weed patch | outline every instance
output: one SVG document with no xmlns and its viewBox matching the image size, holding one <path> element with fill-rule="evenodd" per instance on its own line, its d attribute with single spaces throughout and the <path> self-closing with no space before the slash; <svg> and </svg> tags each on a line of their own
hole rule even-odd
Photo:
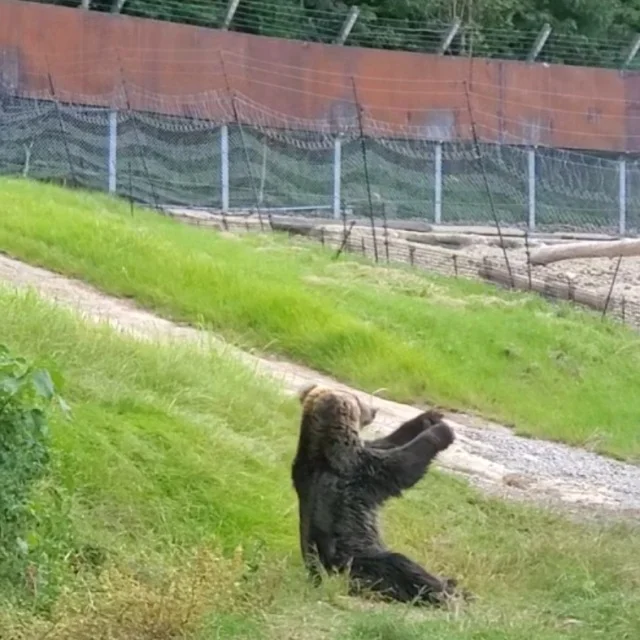
<svg viewBox="0 0 640 640">
<path fill-rule="evenodd" d="M 35 367 L 23 357 L 13 355 L 5 345 L 0 344 L 0 583 L 20 582 L 35 589 L 30 571 L 38 551 L 37 513 L 30 501 L 34 487 L 47 474 L 49 459 L 49 436 L 46 411 L 52 401 L 57 400 L 60 406 L 66 410 L 66 404 L 56 392 L 56 388 L 48 370 Z"/>
</svg>

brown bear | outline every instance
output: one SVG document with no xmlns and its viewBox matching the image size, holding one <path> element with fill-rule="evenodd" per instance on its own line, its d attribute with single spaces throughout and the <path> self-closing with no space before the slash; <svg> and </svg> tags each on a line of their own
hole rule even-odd
<svg viewBox="0 0 640 640">
<path fill-rule="evenodd" d="M 454 442 L 454 432 L 442 421 L 443 415 L 431 409 L 406 422 L 388 436 L 370 441 L 362 441 L 359 431 L 374 420 L 377 410 L 364 406 L 355 394 L 314 384 L 304 387 L 299 394 L 302 410 L 298 449 L 292 465 L 292 478 L 299 502 L 300 537 L 301 552 L 309 574 L 318 583 L 321 566 L 328 572 L 349 572 L 351 593 L 369 590 L 394 600 L 418 603 L 441 603 L 455 593 L 455 580 L 439 579 L 405 556 L 387 549 L 381 540 L 377 518 L 378 509 L 391 497 L 398 497 L 422 478 L 434 457 Z"/>
</svg>

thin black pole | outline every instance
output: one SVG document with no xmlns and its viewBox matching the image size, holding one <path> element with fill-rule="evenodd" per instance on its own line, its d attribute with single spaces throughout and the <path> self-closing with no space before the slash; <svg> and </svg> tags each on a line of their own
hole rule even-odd
<svg viewBox="0 0 640 640">
<path fill-rule="evenodd" d="M 346 207 L 342 201 L 340 205 L 341 211 L 341 216 L 343 224 L 343 237 L 346 236 L 347 230 L 347 218 Z"/>
<path fill-rule="evenodd" d="M 612 280 L 605 303 L 602 315 L 603 321 L 606 315 L 612 294 L 615 283 L 616 282 L 622 259 L 623 255 L 619 255 L 618 259 Z"/>
<path fill-rule="evenodd" d="M 60 129 L 63 137 L 63 141 L 72 179 L 75 185 L 79 185 L 74 165 L 72 159 L 68 143 L 66 128 L 65 128 L 62 116 L 60 104 L 57 98 L 52 77 L 50 71 L 49 63 L 47 58 L 47 72 L 50 92 L 56 106 L 56 110 Z"/>
<path fill-rule="evenodd" d="M 220 55 L 221 65 L 226 87 L 231 103 L 235 122 L 239 128 L 247 168 L 254 196 L 255 204 L 259 219 L 260 227 L 263 232 L 264 228 L 258 191 L 256 187 L 247 147 L 245 141 L 244 132 L 242 124 L 239 117 L 236 105 L 235 95 L 231 89 L 227 74 L 222 51 L 220 51 Z M 267 215 L 270 227 L 273 229 L 271 215 L 268 211 Z"/>
<path fill-rule="evenodd" d="M 132 172 L 131 163 L 132 162 L 128 161 L 128 169 L 129 187 L 129 191 L 130 213 L 132 217 L 134 215 L 133 198 Z"/>
<path fill-rule="evenodd" d="M 343 240 L 339 248 L 334 256 L 334 259 L 338 259 L 341 254 L 347 245 L 351 232 L 356 222 L 355 220 L 352 220 L 348 229 L 344 232 L 343 236 Z"/>
<path fill-rule="evenodd" d="M 155 188 L 151 179 L 150 173 L 141 147 L 141 140 L 136 120 L 132 118 L 131 105 L 124 73 L 119 54 L 117 51 L 117 56 L 119 65 L 120 77 L 125 97 L 128 114 L 133 123 L 137 144 L 138 154 L 144 170 L 147 180 L 149 184 L 154 202 L 154 206 L 157 211 L 160 211 L 159 202 Z"/>
<path fill-rule="evenodd" d="M 389 263 L 389 241 L 387 221 L 386 212 L 386 207 L 384 199 L 381 204 L 382 208 L 382 212 L 384 233 L 385 241 L 384 239 L 385 246 L 385 250 L 386 262 Z"/>
<path fill-rule="evenodd" d="M 525 237 L 525 245 L 527 261 L 527 269 L 528 279 L 529 291 L 532 287 L 532 278 L 531 267 L 530 250 L 528 230 L 525 230 L 524 239 Z"/>
<path fill-rule="evenodd" d="M 495 223 L 503 253 L 512 288 L 515 286 L 514 280 L 511 268 L 503 238 L 500 224 L 497 215 L 484 163 L 482 155 L 480 151 L 471 105 L 468 89 L 467 82 L 464 83 L 467 106 L 470 119 L 471 128 L 475 152 L 478 159 L 493 218 Z"/>
<path fill-rule="evenodd" d="M 367 155 L 362 118 L 362 113 L 358 97 L 356 85 L 353 75 L 351 78 L 356 108 L 357 112 L 360 137 L 364 168 L 365 178 L 367 189 L 369 212 L 373 241 L 375 261 L 378 262 L 378 255 L 376 234 L 373 210 L 371 187 L 369 177 Z"/>
</svg>

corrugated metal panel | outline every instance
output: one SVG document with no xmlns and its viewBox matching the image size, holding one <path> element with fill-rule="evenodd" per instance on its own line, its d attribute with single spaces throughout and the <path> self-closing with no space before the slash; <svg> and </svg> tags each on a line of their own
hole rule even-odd
<svg viewBox="0 0 640 640">
<path fill-rule="evenodd" d="M 371 134 L 388 135 L 411 132 L 442 139 L 470 139 L 468 97 L 479 138 L 485 141 L 618 151 L 638 149 L 640 130 L 635 104 L 640 96 L 640 82 L 635 74 L 624 75 L 610 70 L 460 58 L 334 46 L 260 37 L 40 4 L 0 1 L 0 90 L 17 91 L 25 95 L 49 92 L 49 73 L 60 98 L 108 106 L 126 86 L 132 107 L 181 115 L 206 112 L 211 117 L 221 117 L 214 106 L 202 107 L 202 93 L 218 91 L 225 100 L 228 95 L 221 60 L 224 51 L 224 66 L 231 89 L 245 99 L 240 114 L 249 121 L 247 102 L 254 102 L 263 112 L 276 111 L 290 119 L 292 125 L 304 126 L 304 120 L 324 120 L 335 125 L 354 118 L 353 80 L 363 109 L 365 127 Z"/>
</svg>

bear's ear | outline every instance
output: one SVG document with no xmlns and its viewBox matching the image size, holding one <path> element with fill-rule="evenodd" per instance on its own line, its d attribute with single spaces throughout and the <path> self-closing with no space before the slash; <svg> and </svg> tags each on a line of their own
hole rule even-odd
<svg viewBox="0 0 640 640">
<path fill-rule="evenodd" d="M 445 415 L 437 409 L 433 408 L 423 413 L 423 420 L 432 426 L 442 421 Z"/>
<path fill-rule="evenodd" d="M 298 397 L 301 404 L 304 404 L 304 402 L 309 393 L 319 385 L 316 383 L 312 383 L 304 386 L 298 392 Z"/>
<path fill-rule="evenodd" d="M 378 409 L 371 406 L 361 405 L 360 406 L 361 411 L 360 426 L 361 429 L 373 423 L 377 415 Z"/>
<path fill-rule="evenodd" d="M 378 408 L 370 407 L 369 410 L 369 416 L 368 425 L 372 424 L 375 420 L 378 412 Z"/>
</svg>

